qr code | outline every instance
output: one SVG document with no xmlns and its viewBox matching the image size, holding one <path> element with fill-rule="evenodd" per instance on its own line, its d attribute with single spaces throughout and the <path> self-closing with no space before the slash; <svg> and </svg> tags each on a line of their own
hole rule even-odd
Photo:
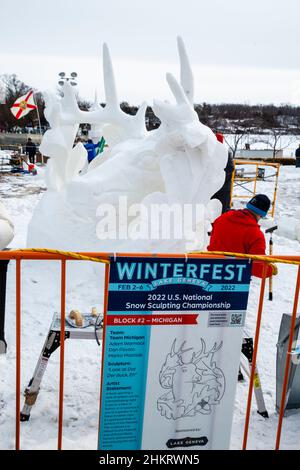
<svg viewBox="0 0 300 470">
<path fill-rule="evenodd" d="M 233 325 L 241 325 L 243 321 L 243 314 L 241 313 L 233 313 L 232 315 L 231 313 L 230 324 Z"/>
</svg>

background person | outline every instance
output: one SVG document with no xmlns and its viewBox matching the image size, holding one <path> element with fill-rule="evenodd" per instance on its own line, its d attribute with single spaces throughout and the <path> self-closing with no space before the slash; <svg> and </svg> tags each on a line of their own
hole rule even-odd
<svg viewBox="0 0 300 470">
<path fill-rule="evenodd" d="M 33 142 L 31 138 L 28 138 L 26 145 L 25 152 L 29 157 L 29 159 L 30 163 L 35 164 L 36 146 L 34 142 Z"/>
<path fill-rule="evenodd" d="M 295 152 L 296 162 L 296 167 L 300 167 L 300 143 L 299 146 L 296 150 Z"/>
<path fill-rule="evenodd" d="M 96 149 L 98 148 L 99 143 L 95 144 L 94 144 L 92 139 L 88 139 L 87 143 L 84 144 L 84 146 L 86 149 L 88 153 L 88 163 L 92 163 L 90 162 L 96 157 L 97 153 Z"/>
<path fill-rule="evenodd" d="M 97 144 L 94 144 L 92 139 L 88 139 L 87 143 L 85 144 L 84 145 L 88 153 L 88 163 L 92 163 L 90 162 L 96 157 L 103 152 L 105 146 L 107 146 L 105 140 L 103 135 Z"/>
</svg>

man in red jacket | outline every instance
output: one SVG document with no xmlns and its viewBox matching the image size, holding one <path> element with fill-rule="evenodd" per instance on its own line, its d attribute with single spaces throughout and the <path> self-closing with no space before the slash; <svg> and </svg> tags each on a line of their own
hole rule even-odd
<svg viewBox="0 0 300 470">
<path fill-rule="evenodd" d="M 246 205 L 246 209 L 240 210 L 231 210 L 223 214 L 214 221 L 208 251 L 218 251 L 265 255 L 266 245 L 265 238 L 258 224 L 259 219 L 266 217 L 271 204 L 269 198 L 263 194 L 258 194 L 251 199 Z M 259 262 L 253 262 L 252 274 L 258 277 L 262 277 L 263 268 L 263 264 Z M 277 274 L 277 269 L 276 265 L 272 264 L 267 267 L 267 277 Z"/>
</svg>

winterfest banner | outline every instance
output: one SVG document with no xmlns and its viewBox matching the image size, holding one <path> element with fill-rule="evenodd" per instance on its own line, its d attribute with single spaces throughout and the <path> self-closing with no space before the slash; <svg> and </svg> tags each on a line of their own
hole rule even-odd
<svg viewBox="0 0 300 470">
<path fill-rule="evenodd" d="M 252 263 L 246 260 L 228 259 L 198 259 L 121 257 L 111 262 L 108 297 L 108 308 L 105 323 L 100 415 L 99 449 L 107 450 L 170 449 L 225 449 L 229 448 L 234 402 L 242 341 L 242 330 L 245 320 Z"/>
</svg>

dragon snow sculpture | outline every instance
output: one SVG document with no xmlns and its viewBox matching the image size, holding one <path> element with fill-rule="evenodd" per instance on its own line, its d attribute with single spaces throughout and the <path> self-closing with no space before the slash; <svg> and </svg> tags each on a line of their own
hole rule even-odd
<svg viewBox="0 0 300 470">
<path fill-rule="evenodd" d="M 225 176 L 224 170 L 227 160 L 227 152 L 225 146 L 218 142 L 212 131 L 200 122 L 193 106 L 193 77 L 183 42 L 178 37 L 178 46 L 181 69 L 180 83 L 170 74 L 165 75 L 174 99 L 174 103 L 163 102 L 154 100 L 153 110 L 161 121 L 160 128 L 148 132 L 145 125 L 146 102 L 142 104 L 135 116 L 127 115 L 120 109 L 108 46 L 103 46 L 103 62 L 105 97 L 106 104 L 104 108 L 95 103 L 89 111 L 79 110 L 74 89 L 65 82 L 62 98 L 50 93 L 45 94 L 46 109 L 45 114 L 51 128 L 45 133 L 40 149 L 43 154 L 50 157 L 47 165 L 46 176 L 47 190 L 35 210 L 28 231 L 28 246 L 86 251 L 133 252 L 184 252 L 188 249 L 186 236 L 176 240 L 149 237 L 145 239 L 129 236 L 145 219 L 145 212 L 132 220 L 135 211 L 129 212 L 132 222 L 129 226 L 120 216 L 120 196 L 130 209 L 137 204 L 148 210 L 155 205 L 198 206 L 199 210 L 188 228 L 198 249 L 206 247 L 206 234 L 210 224 L 222 211 L 218 200 L 211 201 L 211 196 L 222 187 Z M 82 143 L 74 144 L 80 123 L 88 123 L 95 129 L 103 134 L 108 144 L 103 154 L 94 159 L 90 165 L 86 166 L 86 151 Z M 99 223 L 105 211 L 119 220 L 111 225 Z"/>
</svg>

